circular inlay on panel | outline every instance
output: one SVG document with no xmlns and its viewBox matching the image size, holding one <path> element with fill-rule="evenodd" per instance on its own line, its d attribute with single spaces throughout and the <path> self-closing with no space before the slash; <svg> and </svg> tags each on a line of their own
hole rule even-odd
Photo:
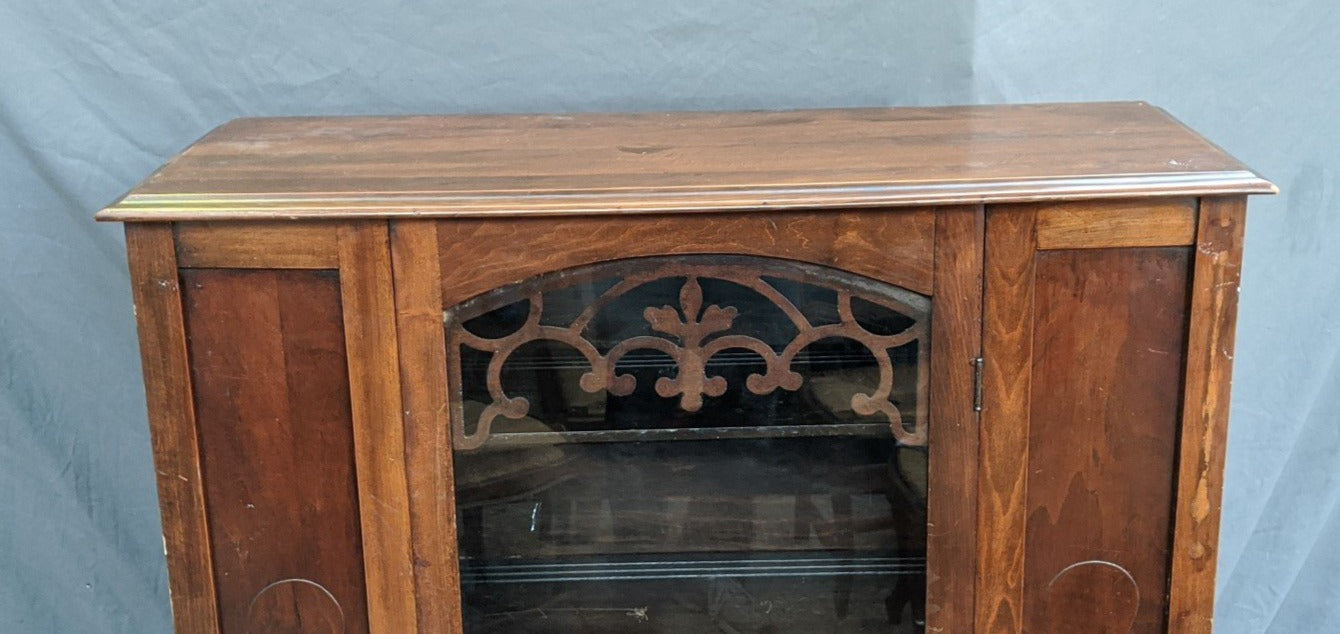
<svg viewBox="0 0 1340 634">
<path fill-rule="evenodd" d="M 304 579 L 287 579 L 272 583 L 261 590 L 252 600 L 248 610 L 246 631 L 252 634 L 339 634 L 345 631 L 344 615 L 340 605 L 331 592 L 318 583 Z"/>
<path fill-rule="evenodd" d="M 1075 563 L 1062 570 L 1047 585 L 1045 597 L 1047 632 L 1121 633 L 1130 632 L 1137 616 L 1139 604 L 1139 589 L 1132 575 L 1120 565 L 1106 561 L 1095 560 Z"/>
</svg>

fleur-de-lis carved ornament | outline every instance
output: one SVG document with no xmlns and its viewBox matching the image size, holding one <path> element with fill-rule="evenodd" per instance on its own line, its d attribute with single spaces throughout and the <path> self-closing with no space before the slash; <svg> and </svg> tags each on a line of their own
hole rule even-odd
<svg viewBox="0 0 1340 634">
<path fill-rule="evenodd" d="M 764 360 L 765 371 L 746 377 L 746 389 L 761 396 L 780 388 L 791 391 L 801 388 L 804 378 L 790 367 L 798 352 L 820 339 L 843 338 L 859 342 L 873 355 L 879 370 L 879 381 L 873 393 L 855 393 L 851 400 L 852 411 L 864 416 L 883 415 L 897 441 L 913 446 L 926 443 L 924 407 L 918 407 L 915 423 L 909 430 L 891 399 L 894 368 L 888 351 L 927 336 L 926 319 L 907 305 L 854 284 L 837 289 L 838 323 L 813 325 L 790 300 L 764 279 L 764 269 L 752 266 L 677 261 L 631 273 L 597 298 L 567 327 L 541 324 L 544 284 L 539 284 L 524 295 L 530 312 L 521 328 L 501 338 L 484 338 L 465 329 L 463 315 L 447 310 L 448 346 L 461 345 L 492 353 L 485 380 L 493 402 L 485 406 L 472 434 L 466 432 L 465 423 L 458 414 L 452 421 L 455 447 L 466 451 L 484 445 L 495 417 L 520 418 L 529 414 L 529 402 L 523 397 L 507 397 L 501 382 L 502 368 L 511 354 L 525 344 L 542 340 L 561 342 L 583 355 L 591 369 L 580 377 L 579 384 L 587 392 L 607 391 L 619 397 L 631 394 L 637 385 L 634 376 L 615 371 L 624 355 L 635 350 L 657 350 L 673 359 L 676 375 L 657 378 L 655 392 L 665 398 L 679 397 L 682 410 L 693 412 L 701 410 L 705 397 L 721 397 L 729 387 L 724 377 L 709 375 L 707 365 L 715 354 L 730 349 L 750 350 Z M 602 354 L 584 335 L 595 314 L 616 298 L 650 281 L 676 277 L 686 279 L 679 291 L 678 306 L 645 307 L 643 317 L 656 336 L 635 336 L 622 340 Z M 740 312 L 735 308 L 704 303 L 700 278 L 722 279 L 744 287 L 769 300 L 787 316 L 798 332 L 780 352 L 756 337 L 730 333 Z M 851 312 L 854 295 L 914 318 L 911 326 L 896 334 L 874 334 L 859 324 Z M 476 303 L 470 306 L 475 316 L 501 304 Z M 453 383 L 459 386 L 459 365 L 452 367 Z M 785 269 L 767 271 L 768 277 L 784 277 Z M 925 358 L 917 362 L 924 376 Z M 925 345 L 918 349 L 924 357 Z"/>
</svg>

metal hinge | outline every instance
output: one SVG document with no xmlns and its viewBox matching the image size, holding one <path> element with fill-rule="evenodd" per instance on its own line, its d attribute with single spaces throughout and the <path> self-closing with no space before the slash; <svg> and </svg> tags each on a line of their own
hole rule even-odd
<svg viewBox="0 0 1340 634">
<path fill-rule="evenodd" d="M 975 412 L 982 412 L 983 376 L 984 358 L 979 356 L 972 360 L 974 367 L 974 380 L 973 403 L 973 408 Z"/>
</svg>

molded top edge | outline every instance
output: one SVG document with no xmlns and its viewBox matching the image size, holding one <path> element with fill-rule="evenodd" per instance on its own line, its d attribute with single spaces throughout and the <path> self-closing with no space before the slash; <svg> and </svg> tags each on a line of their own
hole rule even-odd
<svg viewBox="0 0 1340 634">
<path fill-rule="evenodd" d="M 993 203 L 1163 196 L 1277 193 L 1275 186 L 1161 110 L 1140 102 L 1111 103 L 682 113 L 268 118 L 234 120 L 205 136 L 97 216 L 99 220 L 146 221 L 302 218 L 451 217 L 617 214 Z"/>
</svg>

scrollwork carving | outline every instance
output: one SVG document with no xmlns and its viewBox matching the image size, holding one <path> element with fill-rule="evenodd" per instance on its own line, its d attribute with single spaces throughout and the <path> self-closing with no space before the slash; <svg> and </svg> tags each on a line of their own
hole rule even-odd
<svg viewBox="0 0 1340 634">
<path fill-rule="evenodd" d="M 720 256 L 714 257 L 657 258 L 590 267 L 582 274 L 571 273 L 536 280 L 491 293 L 448 310 L 444 316 L 449 349 L 458 345 L 491 354 L 485 376 L 491 402 L 484 407 L 472 433 L 467 433 L 461 410 L 452 418 L 454 446 L 461 451 L 483 446 L 497 417 L 520 419 L 530 412 L 529 400 L 507 395 L 502 383 L 502 371 L 510 356 L 526 344 L 539 341 L 560 342 L 580 354 L 590 368 L 578 380 L 582 390 L 626 396 L 636 389 L 636 377 L 618 370 L 619 361 L 632 351 L 655 350 L 671 358 L 676 374 L 657 378 L 653 389 L 663 398 L 678 398 L 680 408 L 691 413 L 700 410 L 706 398 L 723 396 L 728 387 L 726 378 L 711 374 L 707 366 L 712 357 L 726 350 L 748 350 L 764 361 L 764 371 L 747 376 L 744 386 L 753 394 L 766 395 L 778 389 L 793 391 L 801 388 L 804 378 L 791 367 L 798 354 L 813 343 L 832 337 L 858 342 L 874 357 L 880 377 L 870 393 L 857 392 L 851 398 L 852 411 L 863 416 L 879 416 L 887 420 L 894 439 L 909 446 L 926 444 L 925 395 L 928 322 L 926 297 L 840 273 L 797 263 Z M 678 292 L 678 306 L 645 306 L 641 315 L 654 334 L 626 338 L 603 352 L 585 336 L 593 318 L 613 301 L 643 284 L 672 278 L 684 280 Z M 741 312 L 735 307 L 704 303 L 702 280 L 723 280 L 747 288 L 778 308 L 794 326 L 796 335 L 780 350 L 756 337 L 732 331 Z M 570 324 L 559 326 L 542 323 L 545 291 L 601 276 L 623 278 L 597 297 Z M 916 423 L 908 426 L 893 400 L 894 368 L 890 350 L 919 340 Z M 814 324 L 769 279 L 789 279 L 836 290 L 837 323 Z M 463 326 L 467 320 L 523 298 L 530 305 L 523 325 L 507 335 L 491 338 L 474 333 Z M 894 334 L 875 334 L 857 321 L 851 305 L 856 297 L 911 318 L 912 325 Z M 452 368 L 453 383 L 459 385 L 459 367 Z"/>
</svg>

